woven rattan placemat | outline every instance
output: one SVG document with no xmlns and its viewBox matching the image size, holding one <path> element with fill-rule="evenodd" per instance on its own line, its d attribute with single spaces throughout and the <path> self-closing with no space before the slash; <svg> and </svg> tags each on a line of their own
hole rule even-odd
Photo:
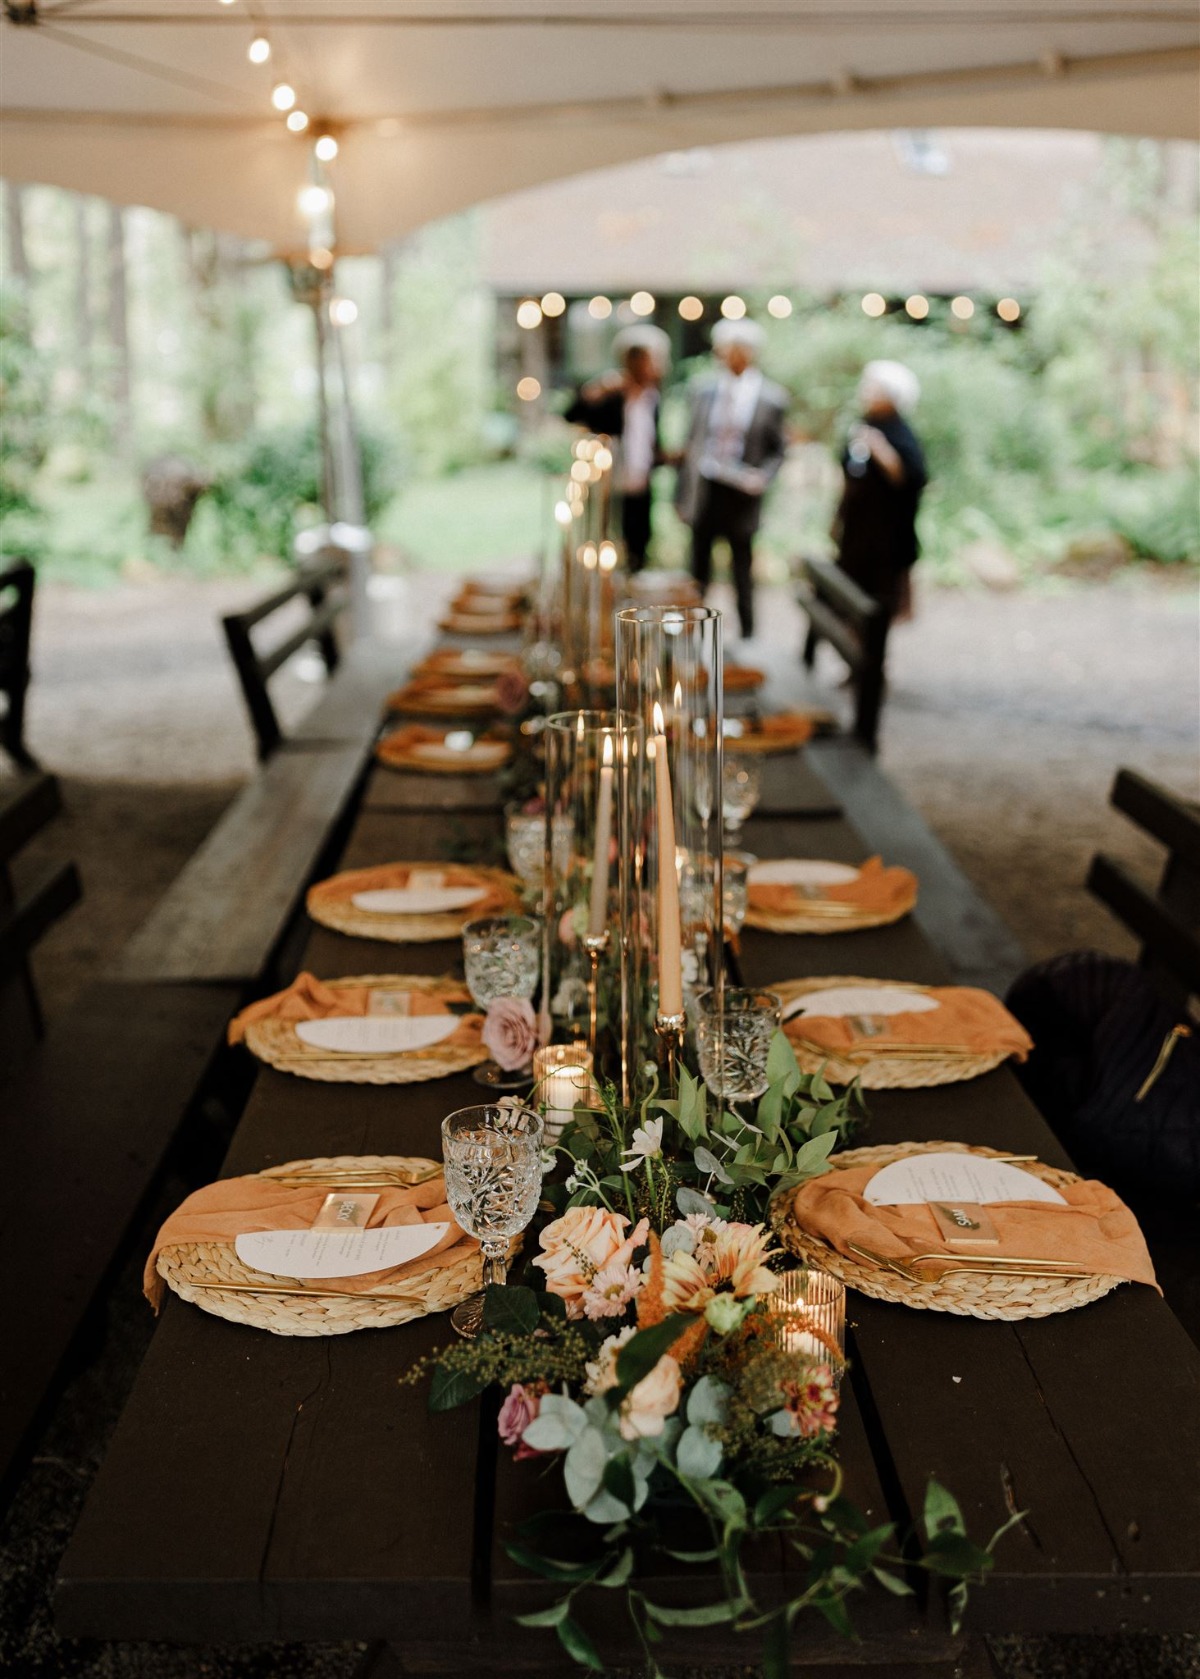
<svg viewBox="0 0 1200 1679">
<path fill-rule="evenodd" d="M 931 1267 L 928 1280 L 916 1280 L 842 1253 L 798 1224 L 793 1215 L 796 1190 L 779 1193 L 771 1203 L 771 1221 L 785 1247 L 806 1264 L 836 1276 L 848 1286 L 872 1297 L 919 1309 L 1008 1321 L 1058 1314 L 1092 1302 L 1116 1288 L 1121 1279 L 1110 1275 L 1071 1277 L 960 1273 L 939 1277 Z M 829 1161 L 833 1169 L 888 1162 L 915 1153 L 952 1151 L 1006 1159 L 999 1150 L 947 1142 L 925 1142 L 860 1148 L 836 1153 Z M 1078 1181 L 1077 1174 L 1023 1159 L 1020 1167 L 1055 1187 Z"/>
<path fill-rule="evenodd" d="M 426 1048 L 387 1055 L 335 1053 L 305 1044 L 295 1033 L 295 1022 L 267 1018 L 246 1024 L 245 1044 L 256 1057 L 275 1069 L 320 1082 L 375 1084 L 405 1084 L 431 1081 L 472 1068 L 489 1058 L 475 1030 L 469 1044 L 454 1045 L 444 1042 Z M 340 987 L 369 987 L 377 991 L 409 992 L 418 990 L 450 1004 L 470 1003 L 470 994 L 460 982 L 426 976 L 360 975 L 324 982 L 335 993 Z"/>
<path fill-rule="evenodd" d="M 1001 1065 L 1008 1057 L 1007 1049 L 991 1053 L 924 1051 L 917 1045 L 900 1053 L 894 1050 L 853 1058 L 796 1040 L 795 1027 L 787 1033 L 802 1071 L 809 1074 L 822 1070 L 831 1083 L 848 1084 L 857 1079 L 864 1090 L 929 1088 L 973 1079 Z M 853 986 L 886 987 L 925 993 L 928 987 L 853 976 L 824 976 L 815 978 L 774 983 L 771 987 L 786 1003 L 815 990 Z M 869 1052 L 870 1040 L 865 1039 L 862 1048 Z"/>
<path fill-rule="evenodd" d="M 478 879 L 480 885 L 503 892 L 503 903 L 481 910 L 477 903 L 455 911 L 432 914 L 386 914 L 362 909 L 353 903 L 353 895 L 364 889 L 365 879 L 377 883 L 377 869 L 345 871 L 311 887 L 305 904 L 312 920 L 349 935 L 396 943 L 426 943 L 459 938 L 466 923 L 482 914 L 499 915 L 522 913 L 521 886 L 516 877 L 499 868 L 471 864 L 470 873 Z M 413 868 L 433 870 L 446 867 L 442 863 L 411 864 Z"/>
<path fill-rule="evenodd" d="M 159 1252 L 157 1270 L 175 1293 L 214 1315 L 279 1335 L 312 1336 L 343 1334 L 362 1329 L 391 1327 L 428 1314 L 450 1310 L 480 1288 L 480 1255 L 473 1245 L 452 1263 L 406 1279 L 391 1289 L 382 1284 L 369 1293 L 338 1295 L 332 1284 L 304 1283 L 253 1271 L 238 1259 L 233 1242 L 213 1242 L 172 1246 Z M 336 1189 L 340 1174 L 378 1171 L 384 1184 L 416 1183 L 441 1172 L 440 1163 L 420 1157 L 374 1156 L 339 1156 L 292 1161 L 260 1174 L 268 1178 L 307 1179 Z"/>
</svg>

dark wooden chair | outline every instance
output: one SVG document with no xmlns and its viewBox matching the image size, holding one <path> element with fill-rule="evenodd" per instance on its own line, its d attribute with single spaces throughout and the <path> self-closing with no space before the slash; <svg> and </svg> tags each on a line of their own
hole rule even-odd
<svg viewBox="0 0 1200 1679">
<path fill-rule="evenodd" d="M 284 736 L 268 688 L 269 679 L 299 651 L 311 643 L 317 647 L 329 673 L 336 671 L 340 656 L 336 633 L 337 620 L 349 603 L 344 571 L 339 561 L 317 563 L 298 572 L 294 580 L 245 611 L 224 616 L 221 622 L 256 737 L 258 756 L 264 761 L 284 743 Z M 297 600 L 306 601 L 309 609 L 302 623 L 268 651 L 259 652 L 251 632 Z"/>
<path fill-rule="evenodd" d="M 810 621 L 802 655 L 805 666 L 812 669 L 820 640 L 828 641 L 849 665 L 855 692 L 854 736 L 870 751 L 876 751 L 884 693 L 884 665 L 891 614 L 833 562 L 806 558 L 800 561 L 801 575 L 796 598 Z"/>
<path fill-rule="evenodd" d="M 1167 855 L 1156 893 L 1137 880 L 1123 864 L 1101 852 L 1092 859 L 1086 885 L 1141 942 L 1141 962 L 1169 1001 L 1183 1007 L 1190 997 L 1200 996 L 1200 806 L 1182 799 L 1130 769 L 1119 770 L 1110 795 L 1110 803 L 1166 848 Z"/>
<path fill-rule="evenodd" d="M 10 868 L 15 855 L 62 809 L 57 779 L 41 771 L 33 771 L 8 783 L 0 783 L 0 1083 L 15 1071 L 44 1032 L 44 1022 L 30 964 L 31 951 L 48 930 L 81 896 L 80 878 L 73 863 L 50 866 L 18 890 Z"/>
<path fill-rule="evenodd" d="M 29 561 L 19 560 L 0 567 L 0 695 L 4 696 L 5 708 L 0 718 L 0 745 L 21 768 L 35 770 L 39 767 L 24 742 L 25 703 L 30 679 L 30 647 L 36 573 Z"/>
</svg>

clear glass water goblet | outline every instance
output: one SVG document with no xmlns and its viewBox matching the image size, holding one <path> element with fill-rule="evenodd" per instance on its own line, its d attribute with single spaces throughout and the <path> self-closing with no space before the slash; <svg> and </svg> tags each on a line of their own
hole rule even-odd
<svg viewBox="0 0 1200 1679">
<path fill-rule="evenodd" d="M 482 1253 L 482 1288 L 505 1283 L 510 1242 L 531 1222 L 541 1196 L 543 1119 L 533 1110 L 515 1103 L 471 1106 L 449 1114 L 441 1124 L 446 1199 L 460 1228 L 480 1241 Z M 458 1305 L 450 1319 L 457 1333 L 470 1339 L 482 1328 L 484 1295 L 482 1291 Z"/>
<path fill-rule="evenodd" d="M 737 939 L 744 925 L 748 904 L 748 892 L 749 870 L 757 860 L 751 853 L 725 850 L 723 854 L 722 893 L 724 927 L 726 938 Z"/>
<path fill-rule="evenodd" d="M 761 791 L 761 764 L 757 758 L 727 754 L 724 758 L 722 776 L 722 809 L 725 828 L 729 840 L 736 844 L 740 837 L 742 826 L 757 806 Z"/>
<path fill-rule="evenodd" d="M 537 988 L 541 967 L 541 926 L 535 919 L 523 916 L 495 916 L 468 921 L 462 932 L 465 981 L 475 1003 L 485 1010 L 500 998 L 531 1000 Z M 474 1070 L 475 1081 L 491 1088 L 518 1089 L 531 1083 L 528 1068 L 509 1073 L 490 1060 Z"/>
<path fill-rule="evenodd" d="M 545 814 L 539 811 L 529 811 L 518 805 L 512 804 L 505 807 L 506 852 L 510 866 L 530 892 L 540 892 L 544 878 L 545 856 Z"/>
<path fill-rule="evenodd" d="M 773 991 L 725 986 L 721 992 L 708 991 L 696 1000 L 696 1039 L 701 1074 L 709 1090 L 722 1101 L 733 1104 L 758 1099 L 768 1088 L 767 1064 L 772 1041 L 781 1024 L 782 999 Z"/>
</svg>

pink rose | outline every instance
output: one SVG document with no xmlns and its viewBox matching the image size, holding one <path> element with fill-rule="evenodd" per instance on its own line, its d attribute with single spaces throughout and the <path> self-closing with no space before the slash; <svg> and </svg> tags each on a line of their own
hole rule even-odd
<svg viewBox="0 0 1200 1679">
<path fill-rule="evenodd" d="M 523 1433 L 539 1414 L 541 1398 L 548 1389 L 544 1382 L 528 1384 L 517 1383 L 512 1386 L 500 1409 L 497 1424 L 499 1438 L 504 1444 L 515 1448 L 515 1460 L 521 1460 L 545 1455 L 524 1443 Z"/>
<path fill-rule="evenodd" d="M 480 1040 L 500 1067 L 507 1072 L 517 1071 L 529 1065 L 540 1040 L 538 1022 L 531 1004 L 527 999 L 499 998 L 489 1004 Z"/>
</svg>

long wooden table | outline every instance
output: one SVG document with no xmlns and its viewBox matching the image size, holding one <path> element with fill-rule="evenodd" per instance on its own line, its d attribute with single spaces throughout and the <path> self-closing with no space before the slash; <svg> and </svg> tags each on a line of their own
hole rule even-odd
<svg viewBox="0 0 1200 1679">
<path fill-rule="evenodd" d="M 423 1390 L 397 1385 L 412 1360 L 447 1341 L 444 1320 L 317 1340 L 276 1338 L 214 1318 L 171 1297 L 61 1570 L 56 1607 L 62 1632 L 120 1640 L 383 1640 L 383 1672 L 564 1671 L 552 1635 L 514 1628 L 510 1615 L 545 1601 L 547 1591 L 508 1561 L 501 1543 L 511 1524 L 547 1495 L 541 1479 L 497 1450 L 490 1404 L 431 1417 Z M 873 1520 L 911 1524 L 933 1474 L 960 1498 L 971 1534 L 984 1537 L 1018 1507 L 1029 1519 L 1003 1543 L 993 1578 L 970 1598 L 969 1632 L 1196 1630 L 1200 1618 L 1200 1355 L 1157 1294 L 1129 1284 L 1082 1311 L 1010 1325 L 921 1312 L 851 1296 L 849 1341 L 854 1373 L 843 1403 L 839 1442 L 849 1493 Z M 223 1169 L 235 1175 L 308 1155 L 391 1152 L 438 1155 L 440 1118 L 480 1096 L 468 1076 L 400 1088 L 314 1084 L 262 1068 Z M 1009 1070 L 964 1084 L 869 1096 L 869 1140 L 944 1139 L 983 1143 L 1065 1164 L 1063 1153 Z M 448 846 L 496 847 L 503 817 L 478 786 L 458 802 L 413 784 L 414 807 L 403 804 L 404 776 L 371 770 L 340 866 L 443 857 Z M 912 919 L 879 931 L 800 937 L 746 933 L 742 962 L 748 983 L 830 973 L 941 982 L 955 976 Z M 876 1593 L 854 1606 L 863 1641 L 848 1647 L 822 1626 L 797 1626 L 795 1661 L 838 1671 L 876 1664 L 893 1676 L 950 1670 L 964 1646 L 945 1629 L 938 1596 L 903 1603 Z M 302 964 L 323 978 L 359 973 L 462 971 L 455 944 L 394 946 L 309 927 Z M 759 856 L 816 855 L 856 862 L 877 847 L 843 817 L 764 816 L 748 823 L 746 843 Z M 753 1662 L 756 1652 L 714 1628 L 678 1646 L 686 1660 Z"/>
</svg>

